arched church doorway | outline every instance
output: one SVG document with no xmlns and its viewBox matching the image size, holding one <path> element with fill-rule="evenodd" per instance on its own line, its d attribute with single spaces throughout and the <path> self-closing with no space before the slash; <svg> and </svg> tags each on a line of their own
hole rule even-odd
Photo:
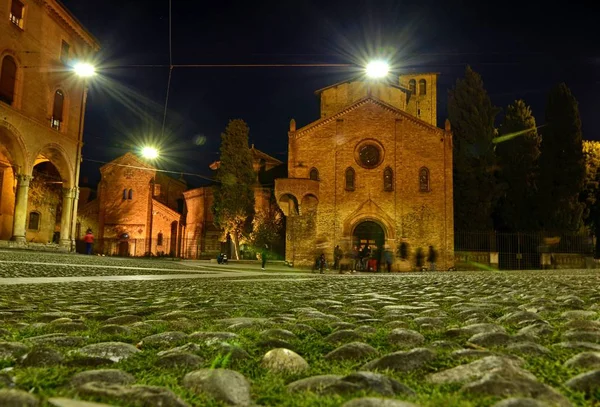
<svg viewBox="0 0 600 407">
<path fill-rule="evenodd" d="M 372 250 L 383 248 L 385 241 L 385 234 L 381 225 L 373 221 L 365 221 L 358 224 L 355 228 L 353 234 L 353 243 L 354 247 L 367 245 L 371 247 Z"/>
<path fill-rule="evenodd" d="M 381 257 L 385 242 L 385 233 L 381 225 L 373 221 L 363 221 L 354 228 L 353 237 L 353 247 L 359 247 L 362 253 L 367 253 L 364 249 L 368 246 L 370 249 L 368 259 L 363 261 L 369 261 L 369 265 L 365 264 L 363 266 L 365 270 L 371 269 L 379 271 L 380 265 Z M 374 260 L 375 262 L 371 264 L 370 260 Z"/>
</svg>

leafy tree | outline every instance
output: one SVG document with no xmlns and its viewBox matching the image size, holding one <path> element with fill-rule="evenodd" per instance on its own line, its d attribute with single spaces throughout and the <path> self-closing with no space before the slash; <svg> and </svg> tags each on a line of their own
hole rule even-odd
<svg viewBox="0 0 600 407">
<path fill-rule="evenodd" d="M 216 176 L 218 183 L 214 191 L 214 202 L 212 208 L 216 225 L 224 230 L 231 238 L 234 244 L 235 258 L 239 260 L 239 244 L 244 233 L 248 230 L 254 211 L 254 185 L 256 181 L 256 175 L 253 169 L 253 162 L 248 143 L 249 128 L 242 119 L 229 120 L 224 133 L 221 134 L 220 163 Z"/>
<path fill-rule="evenodd" d="M 535 202 L 537 189 L 538 163 L 541 139 L 537 132 L 535 119 L 532 114 L 531 109 L 523 100 L 517 100 L 512 104 L 508 106 L 497 138 L 496 153 L 498 167 L 497 172 L 498 183 L 502 194 L 498 202 L 495 219 L 497 219 L 496 229 L 508 231 L 530 231 L 537 230 L 539 226 L 539 220 L 536 216 Z"/>
<path fill-rule="evenodd" d="M 493 229 L 492 213 L 498 193 L 494 174 L 495 168 L 495 156 L 492 141 L 495 135 L 494 120 L 500 109 L 493 106 L 480 76 L 467 65 L 464 78 L 457 80 L 455 87 L 449 91 L 448 112 L 453 131 L 454 183 L 454 204 L 455 212 L 454 216 L 456 229 L 462 231 L 489 230 Z"/>
<path fill-rule="evenodd" d="M 260 248 L 267 244 L 272 249 L 275 243 L 282 239 L 283 221 L 284 217 L 282 212 L 273 201 L 271 202 L 267 208 L 260 209 L 256 214 L 253 220 L 253 229 L 250 238 L 251 243 L 256 247 Z"/>
<path fill-rule="evenodd" d="M 594 141 L 583 141 L 583 152 L 586 170 L 585 174 L 584 189 L 581 195 L 580 199 L 585 205 L 583 216 L 585 226 L 596 236 L 595 257 L 600 258 L 600 142 Z"/>
<path fill-rule="evenodd" d="M 540 185 L 541 189 L 540 210 L 542 226 L 545 230 L 553 232 L 576 231 L 580 228 L 584 205 L 579 200 L 579 196 L 584 187 L 585 167 L 583 154 L 581 124 L 578 103 L 567 86 L 562 83 L 551 90 L 548 97 L 545 113 L 545 127 L 542 133 L 540 164 Z"/>
</svg>

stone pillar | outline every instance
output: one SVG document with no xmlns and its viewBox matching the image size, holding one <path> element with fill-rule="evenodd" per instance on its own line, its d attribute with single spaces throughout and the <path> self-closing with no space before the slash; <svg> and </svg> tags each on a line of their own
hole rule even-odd
<svg viewBox="0 0 600 407">
<path fill-rule="evenodd" d="M 75 193 L 75 188 L 63 188 L 62 211 L 61 219 L 60 224 L 60 246 L 70 249 L 71 245 L 70 232 L 71 226 L 73 205 L 73 201 Z"/>
<path fill-rule="evenodd" d="M 76 242 L 77 238 L 76 234 L 77 218 L 78 204 L 79 196 L 80 192 L 79 187 L 72 188 L 73 193 L 72 198 L 72 206 L 70 222 L 69 226 L 71 230 L 70 236 L 71 240 L 71 251 L 75 252 L 76 248 Z M 94 231 L 95 233 L 99 233 L 99 231 Z"/>
<path fill-rule="evenodd" d="M 26 227 L 27 217 L 28 195 L 30 181 L 34 178 L 30 175 L 22 174 L 16 174 L 17 182 L 17 188 L 15 198 L 15 203 L 13 225 L 13 234 L 11 240 L 22 243 L 26 243 Z"/>
</svg>

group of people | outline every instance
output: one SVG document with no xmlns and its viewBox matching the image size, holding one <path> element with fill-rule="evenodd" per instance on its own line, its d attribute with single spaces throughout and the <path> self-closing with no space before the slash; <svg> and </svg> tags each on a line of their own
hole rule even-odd
<svg viewBox="0 0 600 407">
<path fill-rule="evenodd" d="M 378 248 L 373 249 L 370 245 L 356 246 L 352 248 L 352 252 L 348 256 L 350 261 L 346 264 L 342 266 L 344 255 L 342 250 L 338 244 L 334 249 L 333 258 L 333 269 L 338 270 L 341 275 L 345 266 L 352 272 L 363 271 L 379 272 L 384 265 L 387 272 L 391 272 L 393 263 L 393 254 L 387 245 L 384 249 Z M 431 244 L 428 249 L 426 260 L 429 265 L 427 268 L 424 263 L 425 257 L 423 252 L 420 248 L 416 251 L 415 258 L 416 269 L 422 271 L 428 270 L 432 271 L 436 270 L 437 253 Z M 329 269 L 328 263 L 325 254 L 321 253 L 315 260 L 313 271 L 318 270 L 322 274 Z"/>
</svg>

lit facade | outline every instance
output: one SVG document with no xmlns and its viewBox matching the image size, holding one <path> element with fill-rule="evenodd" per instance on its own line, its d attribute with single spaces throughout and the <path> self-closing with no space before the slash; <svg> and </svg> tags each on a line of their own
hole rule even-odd
<svg viewBox="0 0 600 407">
<path fill-rule="evenodd" d="M 71 72 L 70 66 L 75 59 L 90 60 L 99 50 L 98 42 L 58 0 L 5 0 L 0 3 L 0 240 L 11 240 L 18 245 L 30 242 L 41 243 L 53 242 L 68 250 L 73 247 L 75 232 L 75 220 L 78 204 L 78 184 L 86 94 L 85 83 Z"/>
<path fill-rule="evenodd" d="M 297 265 L 312 265 L 316 256 L 323 252 L 331 260 L 336 245 L 350 258 L 353 247 L 369 245 L 373 249 L 390 249 L 395 255 L 401 242 L 409 247 L 409 261 L 395 261 L 395 269 L 409 269 L 414 266 L 416 250 L 420 248 L 426 255 L 430 244 L 437 251 L 439 269 L 447 269 L 454 266 L 452 155 L 452 136 L 449 122 L 444 129 L 437 128 L 437 74 L 401 75 L 398 82 L 354 81 L 340 83 L 317 91 L 321 106 L 321 118 L 301 128 L 292 120 L 289 131 L 288 178 L 275 180 L 275 194 L 279 205 L 286 217 L 286 259 Z"/>
</svg>

